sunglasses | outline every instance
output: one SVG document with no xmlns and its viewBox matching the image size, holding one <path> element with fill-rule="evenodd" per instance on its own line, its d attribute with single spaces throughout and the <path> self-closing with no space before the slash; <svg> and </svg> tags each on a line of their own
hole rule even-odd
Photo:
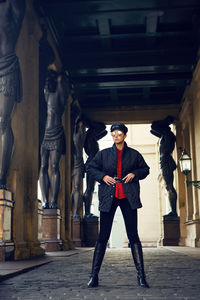
<svg viewBox="0 0 200 300">
<path fill-rule="evenodd" d="M 112 138 L 113 137 L 118 136 L 122 136 L 123 134 L 123 132 L 121 131 L 114 131 L 112 132 L 111 133 Z"/>
</svg>

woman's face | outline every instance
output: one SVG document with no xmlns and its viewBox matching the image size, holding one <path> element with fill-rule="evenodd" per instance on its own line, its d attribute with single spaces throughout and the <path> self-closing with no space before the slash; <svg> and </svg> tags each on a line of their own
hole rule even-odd
<svg viewBox="0 0 200 300">
<path fill-rule="evenodd" d="M 116 144 L 123 143 L 126 137 L 126 136 L 122 131 L 118 130 L 115 130 L 111 132 L 111 134 L 113 138 L 114 143 Z"/>
</svg>

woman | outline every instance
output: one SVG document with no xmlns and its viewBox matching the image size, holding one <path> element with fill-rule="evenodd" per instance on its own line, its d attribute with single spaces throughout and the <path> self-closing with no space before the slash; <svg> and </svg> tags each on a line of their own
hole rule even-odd
<svg viewBox="0 0 200 300">
<path fill-rule="evenodd" d="M 97 241 L 94 253 L 91 276 L 88 287 L 98 287 L 98 276 L 109 238 L 116 209 L 119 206 L 122 212 L 130 245 L 133 258 L 137 271 L 138 284 L 143 287 L 147 288 L 149 287 L 146 281 L 144 269 L 142 248 L 137 229 L 137 209 L 143 206 L 140 201 L 140 193 L 139 180 L 144 179 L 149 173 L 149 168 L 142 156 L 138 151 L 128 147 L 125 141 L 128 129 L 123 123 L 114 123 L 111 127 L 111 134 L 113 138 L 114 144 L 111 148 L 108 148 L 98 152 L 91 162 L 87 165 L 87 173 L 100 183 L 99 188 L 99 199 L 100 221 L 100 232 Z"/>
</svg>

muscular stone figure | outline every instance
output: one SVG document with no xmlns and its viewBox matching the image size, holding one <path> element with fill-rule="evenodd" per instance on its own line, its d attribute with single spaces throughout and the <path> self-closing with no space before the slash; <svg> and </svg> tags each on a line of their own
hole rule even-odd
<svg viewBox="0 0 200 300">
<path fill-rule="evenodd" d="M 51 192 L 51 204 L 50 208 L 57 208 L 57 200 L 59 192 L 60 186 L 60 177 L 59 166 L 61 155 L 65 153 L 65 139 L 64 132 L 62 124 L 62 116 L 65 109 L 66 101 L 69 95 L 70 90 L 68 81 L 67 77 L 63 74 L 59 76 L 59 74 L 53 70 L 49 70 L 48 73 L 45 86 L 45 99 L 47 103 L 47 118 L 44 137 L 41 148 L 41 165 L 39 179 L 42 195 L 44 203 L 44 208 L 49 208 L 49 189 Z M 51 169 L 50 176 L 48 172 L 49 160 L 50 158 L 50 165 Z"/>
<path fill-rule="evenodd" d="M 84 169 L 83 153 L 83 149 L 85 141 L 86 135 L 86 127 L 82 119 L 78 118 L 76 121 L 73 136 L 74 148 L 75 146 L 74 166 L 72 176 L 72 214 L 73 218 L 77 218 L 80 219 L 79 212 L 80 206 L 82 199 L 81 191 L 82 185 L 82 180 L 84 176 L 85 168 Z"/>
<path fill-rule="evenodd" d="M 173 185 L 173 181 L 174 177 L 173 173 L 177 166 L 172 157 L 171 154 L 173 151 L 175 146 L 176 138 L 172 131 L 171 130 L 169 125 L 173 123 L 175 117 L 169 116 L 164 119 L 165 120 L 160 120 L 152 122 L 151 129 L 151 133 L 160 138 L 160 145 L 159 149 L 160 157 L 160 166 L 162 174 L 163 177 L 166 184 L 166 188 L 168 192 L 168 195 L 171 208 L 171 212 L 167 215 L 164 216 L 167 217 L 177 217 L 176 205 L 177 199 L 177 194 L 175 189 Z"/>
<path fill-rule="evenodd" d="M 22 85 L 20 68 L 18 59 L 15 53 L 15 49 L 25 12 L 25 0 L 0 0 L 0 189 L 6 189 L 6 182 L 7 174 L 9 169 L 13 151 L 14 138 L 11 126 L 11 117 L 16 103 L 21 101 L 22 97 Z"/>
<path fill-rule="evenodd" d="M 96 154 L 99 150 L 98 142 L 96 142 L 107 134 L 106 127 L 103 123 L 90 121 L 89 124 L 89 128 L 86 133 L 86 136 L 84 148 L 85 151 L 88 156 L 86 163 L 86 167 Z M 95 183 L 95 181 L 87 172 L 86 177 L 86 184 L 87 186 L 83 196 L 83 200 L 85 205 L 85 217 L 88 218 L 97 217 L 90 213 L 91 209 L 91 206 L 94 189 Z"/>
</svg>

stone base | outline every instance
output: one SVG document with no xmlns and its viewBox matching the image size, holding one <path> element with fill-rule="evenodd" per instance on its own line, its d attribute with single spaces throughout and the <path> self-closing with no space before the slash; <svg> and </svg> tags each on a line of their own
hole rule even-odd
<svg viewBox="0 0 200 300">
<path fill-rule="evenodd" d="M 60 251 L 62 248 L 62 242 L 60 238 L 60 219 L 61 221 L 60 210 L 58 209 L 44 209 L 43 220 L 43 239 L 45 243 L 45 250 L 48 252 Z"/>
<path fill-rule="evenodd" d="M 0 261 L 14 260 L 14 243 L 12 242 L 0 242 Z"/>
<path fill-rule="evenodd" d="M 71 250 L 74 249 L 74 245 L 73 241 L 72 241 L 68 239 L 64 239 L 66 240 L 62 240 L 62 250 L 65 251 Z"/>
<path fill-rule="evenodd" d="M 40 257 L 44 255 L 45 254 L 45 250 L 39 242 L 38 244 L 32 245 L 30 249 L 30 254 L 32 258 L 36 257 Z"/>
<path fill-rule="evenodd" d="M 1 189 L 0 192 L 0 261 L 9 260 L 13 260 L 14 258 L 14 244 L 12 240 L 12 223 L 14 202 L 12 199 L 12 193 L 6 190 Z"/>
<path fill-rule="evenodd" d="M 98 217 L 93 217 L 89 218 L 84 218 L 83 222 L 84 240 L 84 246 L 87 247 L 94 247 L 96 243 L 98 236 L 99 231 L 98 224 Z"/>
<path fill-rule="evenodd" d="M 82 245 L 82 241 L 81 237 L 82 229 L 81 231 L 82 227 L 82 223 L 81 219 L 76 218 L 72 218 L 72 227 L 71 225 L 72 231 L 72 240 L 73 242 L 75 247 L 81 247 Z"/>
<path fill-rule="evenodd" d="M 161 243 L 164 246 L 177 246 L 179 245 L 180 233 L 180 221 L 179 217 L 170 217 L 172 218 L 167 217 L 163 217 L 163 237 Z"/>
<path fill-rule="evenodd" d="M 15 260 L 25 260 L 30 258 L 30 249 L 28 249 L 27 243 L 23 242 L 19 243 L 20 242 L 16 243 L 15 244 L 14 259 Z"/>
<path fill-rule="evenodd" d="M 196 219 L 198 220 L 194 220 L 188 221 L 185 223 L 187 231 L 187 238 L 185 240 L 185 245 L 191 247 L 200 247 L 200 219 Z"/>
</svg>

